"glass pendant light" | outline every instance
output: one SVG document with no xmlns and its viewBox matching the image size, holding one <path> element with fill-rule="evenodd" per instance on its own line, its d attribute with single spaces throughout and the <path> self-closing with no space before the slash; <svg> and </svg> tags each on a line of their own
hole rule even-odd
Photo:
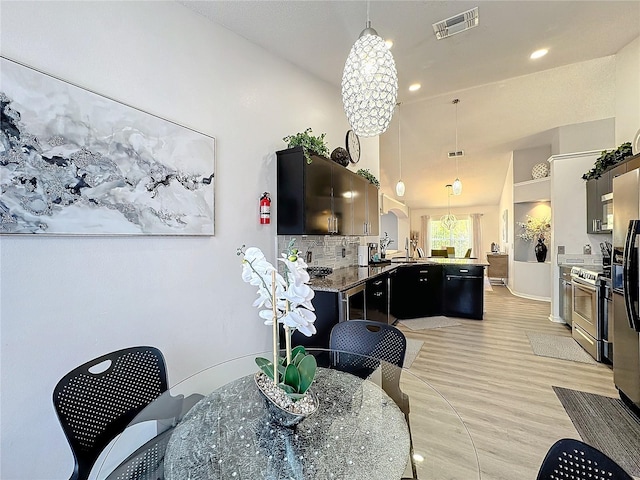
<svg viewBox="0 0 640 480">
<path fill-rule="evenodd" d="M 342 80 L 342 92 L 343 106 L 350 125 L 356 134 L 362 137 L 368 137 L 378 135 L 386 131 L 391 120 L 396 103 L 398 86 L 397 81 L 397 73 L 393 57 L 385 42 L 371 26 L 369 18 L 369 2 L 367 2 L 367 21 L 366 26 L 353 46 L 345 63 Z"/>
<path fill-rule="evenodd" d="M 444 228 L 451 230 L 457 225 L 457 219 L 450 211 L 450 197 L 452 193 L 449 189 L 453 187 L 450 183 L 446 185 L 447 190 L 448 208 L 448 213 L 442 216 L 440 220 L 441 223 Z"/>
<path fill-rule="evenodd" d="M 458 171 L 458 156 L 463 155 L 463 151 L 458 150 L 458 107 L 459 99 L 454 99 L 452 103 L 455 105 L 456 113 L 456 127 L 455 146 L 455 150 L 454 154 L 456 159 L 456 178 L 452 185 L 452 189 L 453 195 L 460 195 L 462 192 L 462 183 L 459 178 Z"/>
<path fill-rule="evenodd" d="M 405 193 L 405 185 L 402 180 L 401 159 L 401 139 L 400 116 L 400 102 L 397 106 L 398 108 L 398 148 L 399 170 L 399 180 L 396 185 L 396 193 L 398 197 L 403 197 Z"/>
</svg>

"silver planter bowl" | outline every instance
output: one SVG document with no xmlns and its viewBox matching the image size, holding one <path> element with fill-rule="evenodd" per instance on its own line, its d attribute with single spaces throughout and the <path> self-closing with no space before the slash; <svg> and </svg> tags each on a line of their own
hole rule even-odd
<svg viewBox="0 0 640 480">
<path fill-rule="evenodd" d="M 309 413 L 304 414 L 294 413 L 285 409 L 276 403 L 262 388 L 257 377 L 262 373 L 258 372 L 254 377 L 256 385 L 265 400 L 265 404 L 270 420 L 278 425 L 289 428 L 295 427 L 306 418 L 314 414 L 318 409 L 318 398 L 310 389 L 306 393 L 312 400 L 315 408 Z"/>
</svg>

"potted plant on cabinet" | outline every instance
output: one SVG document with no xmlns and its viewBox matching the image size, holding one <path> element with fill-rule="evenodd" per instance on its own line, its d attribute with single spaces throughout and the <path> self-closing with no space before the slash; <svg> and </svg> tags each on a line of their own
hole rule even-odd
<svg viewBox="0 0 640 480">
<path fill-rule="evenodd" d="M 311 135 L 312 129 L 308 127 L 305 131 L 284 137 L 283 141 L 287 142 L 288 148 L 299 146 L 303 147 L 305 159 L 306 159 L 307 163 L 311 163 L 311 155 L 316 155 L 327 158 L 329 157 L 329 149 L 327 144 L 325 141 L 325 132 L 318 136 Z"/>
</svg>

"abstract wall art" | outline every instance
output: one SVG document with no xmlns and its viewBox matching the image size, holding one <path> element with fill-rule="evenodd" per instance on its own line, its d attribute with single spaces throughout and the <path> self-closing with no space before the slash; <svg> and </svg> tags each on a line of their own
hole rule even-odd
<svg viewBox="0 0 640 480">
<path fill-rule="evenodd" d="M 135 234 L 152 235 L 214 235 L 214 219 L 215 138 L 206 135 L 71 84 L 5 58 L 0 58 L 0 234 L 121 235 Z"/>
</svg>

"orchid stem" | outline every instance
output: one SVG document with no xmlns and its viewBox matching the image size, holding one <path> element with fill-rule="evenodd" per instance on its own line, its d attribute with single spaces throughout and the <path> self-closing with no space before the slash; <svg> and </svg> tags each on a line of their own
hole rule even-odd
<svg viewBox="0 0 640 480">
<path fill-rule="evenodd" d="M 273 375 L 274 385 L 278 384 L 279 377 L 278 366 L 278 320 L 277 316 L 276 293 L 276 272 L 272 270 L 271 281 L 272 310 L 273 318 Z"/>
</svg>

